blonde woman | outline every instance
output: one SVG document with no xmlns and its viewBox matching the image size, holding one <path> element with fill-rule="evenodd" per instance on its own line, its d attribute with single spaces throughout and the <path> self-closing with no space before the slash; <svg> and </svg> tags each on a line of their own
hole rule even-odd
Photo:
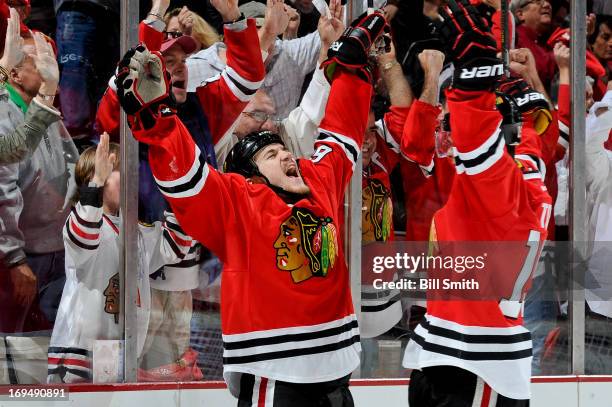
<svg viewBox="0 0 612 407">
<path fill-rule="evenodd" d="M 205 20 L 196 13 L 184 6 L 183 8 L 176 8 L 166 13 L 164 19 L 166 26 L 166 36 L 177 36 L 180 34 L 189 35 L 196 40 L 197 45 L 195 52 L 208 47 L 217 42 L 221 41 L 221 37 L 212 26 L 208 24 Z"/>
</svg>

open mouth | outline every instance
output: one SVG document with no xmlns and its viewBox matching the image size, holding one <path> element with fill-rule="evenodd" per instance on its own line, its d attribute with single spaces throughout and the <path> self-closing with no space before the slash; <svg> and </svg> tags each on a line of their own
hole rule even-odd
<svg viewBox="0 0 612 407">
<path fill-rule="evenodd" d="M 297 170 L 297 166 L 293 165 L 289 167 L 288 167 L 286 171 L 286 175 L 289 177 L 295 178 L 299 177 L 298 171 Z"/>
<path fill-rule="evenodd" d="M 178 81 L 174 81 L 172 85 L 173 85 L 173 87 L 181 89 L 185 89 L 185 82 L 184 80 L 180 80 Z"/>
</svg>

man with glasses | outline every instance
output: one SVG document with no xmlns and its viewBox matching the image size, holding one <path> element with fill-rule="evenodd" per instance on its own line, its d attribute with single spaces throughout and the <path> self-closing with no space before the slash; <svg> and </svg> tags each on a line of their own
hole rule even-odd
<svg viewBox="0 0 612 407">
<path fill-rule="evenodd" d="M 535 58 L 537 70 L 544 85 L 548 88 L 556 72 L 556 65 L 552 49 L 546 45 L 546 41 L 553 28 L 552 19 L 552 6 L 548 0 L 512 0 L 511 9 L 516 19 L 517 26 L 516 31 L 517 35 L 516 48 L 529 48 L 532 52 Z"/>
</svg>

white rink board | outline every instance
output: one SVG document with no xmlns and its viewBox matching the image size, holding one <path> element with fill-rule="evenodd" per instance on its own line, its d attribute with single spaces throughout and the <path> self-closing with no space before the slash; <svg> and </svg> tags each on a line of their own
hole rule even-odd
<svg viewBox="0 0 612 407">
<path fill-rule="evenodd" d="M 122 390 L 114 391 L 107 390 L 86 392 L 74 391 L 70 392 L 70 401 L 49 402 L 17 401 L 0 401 L 0 407 L 126 407 L 232 407 L 236 405 L 236 401 L 225 388 L 192 388 L 198 385 L 193 383 L 188 388 L 178 389 L 182 385 L 178 384 L 176 389 L 150 390 L 141 389 L 128 392 L 129 385 L 121 385 Z M 560 382 L 538 382 L 532 384 L 532 398 L 531 407 L 612 407 L 612 377 L 608 377 L 604 381 L 592 380 L 586 377 L 586 381 L 578 382 L 560 378 Z M 382 406 L 387 407 L 407 407 L 407 385 L 377 385 L 369 386 L 359 385 L 351 387 L 356 407 Z"/>
</svg>

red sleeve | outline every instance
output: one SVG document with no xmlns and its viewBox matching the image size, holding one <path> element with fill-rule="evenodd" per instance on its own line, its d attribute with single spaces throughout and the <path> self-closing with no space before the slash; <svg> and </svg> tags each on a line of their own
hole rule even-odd
<svg viewBox="0 0 612 407">
<path fill-rule="evenodd" d="M 314 145 L 315 151 L 311 160 L 317 174 L 325 184 L 330 186 L 330 190 L 334 194 L 333 199 L 338 203 L 342 202 L 343 194 L 352 174 L 362 146 L 367 125 L 372 89 L 371 85 L 338 67 L 331 85 L 330 94 L 326 108 L 325 115 L 320 126 L 320 133 Z"/>
<path fill-rule="evenodd" d="M 571 115 L 570 108 L 570 86 L 566 84 L 559 85 L 558 98 L 558 117 L 559 139 L 559 143 L 563 149 L 567 150 L 569 148 L 570 136 Z"/>
<path fill-rule="evenodd" d="M 403 130 L 401 142 L 401 151 L 404 156 L 410 160 L 416 162 L 424 171 L 431 172 L 433 163 L 433 158 L 435 151 L 435 132 L 437 125 L 437 118 L 441 111 L 439 107 L 428 104 L 417 99 L 412 105 L 406 122 Z"/>
<path fill-rule="evenodd" d="M 139 41 L 145 44 L 148 50 L 153 51 L 160 51 L 163 40 L 163 33 L 156 30 L 152 27 L 147 24 L 142 20 L 139 25 Z"/>
<path fill-rule="evenodd" d="M 492 17 L 492 22 L 491 31 L 496 41 L 497 45 L 497 51 L 501 52 L 503 47 L 502 44 L 502 30 L 501 19 L 502 15 L 501 10 L 497 10 Z M 508 43 L 510 46 L 510 48 L 514 48 L 515 27 L 515 23 L 513 14 L 509 10 L 508 14 L 509 32 L 509 39 Z"/>
<path fill-rule="evenodd" d="M 236 31 L 225 28 L 225 34 L 224 41 L 227 47 L 227 65 L 221 74 L 202 86 L 198 87 L 196 91 L 203 109 L 206 113 L 209 123 L 213 144 L 217 144 L 236 120 L 263 81 L 265 72 L 254 19 L 248 19 L 247 28 L 241 31 Z"/>
<path fill-rule="evenodd" d="M 99 104 L 96 114 L 95 121 L 97 130 L 101 133 L 106 131 L 109 135 L 112 142 L 119 142 L 120 106 L 118 98 L 115 91 L 108 86 Z"/>
<path fill-rule="evenodd" d="M 401 157 L 400 145 L 403 129 L 411 107 L 405 107 L 391 106 L 389 111 L 384 115 L 383 120 L 376 123 L 378 130 L 378 151 L 386 162 L 389 170 L 393 169 L 399 161 Z"/>
<path fill-rule="evenodd" d="M 515 153 L 515 160 L 517 163 L 527 187 L 527 192 L 530 205 L 536 215 L 541 227 L 546 230 L 552 213 L 552 199 L 548 192 L 544 182 L 546 171 L 546 164 L 543 158 L 543 152 L 544 142 L 543 137 L 546 133 L 541 136 L 538 135 L 531 121 L 524 121 L 521 133 L 521 142 L 517 147 Z M 549 125 L 549 130 L 553 127 Z"/>
<path fill-rule="evenodd" d="M 206 162 L 187 129 L 176 115 L 157 118 L 154 128 L 147 130 L 133 130 L 136 139 L 149 145 L 149 160 L 156 184 L 171 206 L 176 217 L 186 234 L 199 241 L 214 252 L 223 262 L 227 262 L 229 251 L 237 249 L 245 240 L 235 238 L 246 233 L 245 227 L 253 217 L 247 197 L 249 189 L 268 188 L 264 186 L 248 186 L 245 178 L 236 174 L 220 174 Z"/>
</svg>

